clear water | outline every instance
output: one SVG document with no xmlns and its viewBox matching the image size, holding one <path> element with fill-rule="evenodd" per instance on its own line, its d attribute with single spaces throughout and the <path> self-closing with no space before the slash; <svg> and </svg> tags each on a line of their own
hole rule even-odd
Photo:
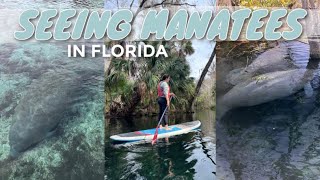
<svg viewBox="0 0 320 180">
<path fill-rule="evenodd" d="M 67 44 L 43 43 L 21 43 L 19 44 L 0 44 L 1 51 L 0 56 L 0 140 L 1 144 L 0 153 L 0 179 L 92 179 L 103 178 L 104 174 L 104 161 L 103 157 L 104 149 L 104 117 L 103 113 L 104 103 L 104 83 L 103 68 L 104 63 L 103 59 L 95 58 L 67 58 L 66 50 Z M 46 138 L 42 141 L 32 146 L 14 160 L 10 161 L 5 161 L 10 152 L 9 138 L 9 131 L 13 123 L 18 122 L 25 123 L 30 129 L 23 129 L 28 133 L 35 133 L 40 130 L 34 126 L 44 123 L 43 119 L 49 118 L 45 115 L 41 115 L 34 117 L 28 111 L 33 108 L 38 108 L 40 112 L 52 111 L 56 108 L 56 113 L 50 114 L 49 120 L 57 122 L 58 126 L 54 134 Z M 46 100 L 51 95 L 55 95 L 54 100 Z M 22 113 L 26 115 L 22 118 L 15 118 Z M 56 115 L 61 115 L 62 119 L 55 119 Z M 25 105 L 26 108 L 17 108 Z"/>
<path fill-rule="evenodd" d="M 217 152 L 217 173 L 219 177 L 230 177 L 227 179 L 319 179 L 320 169 L 320 112 L 318 87 L 319 77 L 316 75 L 312 83 L 314 90 L 313 97 L 306 98 L 303 90 L 289 97 L 252 107 L 240 108 L 230 111 L 217 125 L 217 135 L 218 139 L 217 144 L 218 147 Z"/>
<path fill-rule="evenodd" d="M 203 112 L 198 112 L 193 115 L 182 115 L 170 116 L 170 122 L 176 124 L 194 120 L 200 120 L 202 124 L 200 130 L 186 134 L 169 138 L 169 143 L 164 140 L 159 140 L 158 144 L 154 146 L 150 144 L 127 143 L 123 144 L 113 144 L 109 139 L 110 135 L 144 129 L 155 128 L 157 117 L 144 117 L 125 119 L 106 118 L 106 145 L 105 149 L 106 167 L 106 178 L 109 179 L 209 179 L 215 179 L 215 124 L 214 111 L 205 111 Z"/>
</svg>

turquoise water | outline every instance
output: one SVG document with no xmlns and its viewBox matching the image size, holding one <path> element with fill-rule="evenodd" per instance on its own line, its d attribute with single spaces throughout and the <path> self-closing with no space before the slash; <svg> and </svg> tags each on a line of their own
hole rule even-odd
<svg viewBox="0 0 320 180">
<path fill-rule="evenodd" d="M 97 58 L 92 59 L 86 58 L 67 58 L 66 50 L 67 44 L 43 43 L 21 43 L 19 44 L 1 44 L 0 63 L 0 136 L 1 145 L 0 152 L 0 179 L 92 179 L 103 178 L 104 174 L 103 168 L 104 134 L 103 110 L 104 106 L 104 79 L 103 74 L 104 60 Z M 10 152 L 9 134 L 13 124 L 18 123 L 24 124 L 26 128 L 19 129 L 26 134 L 31 134 L 45 135 L 40 132 L 47 122 L 55 123 L 56 127 L 54 133 L 47 137 L 42 141 L 32 144 L 15 159 L 11 161 L 5 161 Z"/>
<path fill-rule="evenodd" d="M 153 146 L 149 143 L 136 143 L 114 144 L 108 139 L 111 135 L 144 129 L 155 128 L 157 117 L 142 117 L 123 119 L 106 118 L 106 146 L 105 150 L 106 166 L 106 175 L 107 179 L 215 179 L 215 132 L 214 111 L 205 111 L 203 112 L 198 112 L 193 115 L 182 115 L 170 116 L 170 123 L 177 124 L 194 120 L 200 120 L 202 124 L 201 129 L 187 134 L 171 137 L 167 143 L 164 139 L 160 139 L 157 145 Z"/>
</svg>

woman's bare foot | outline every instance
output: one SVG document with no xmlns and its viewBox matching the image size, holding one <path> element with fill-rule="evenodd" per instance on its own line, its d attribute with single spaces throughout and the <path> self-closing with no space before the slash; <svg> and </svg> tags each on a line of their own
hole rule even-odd
<svg viewBox="0 0 320 180">
<path fill-rule="evenodd" d="M 160 125 L 160 129 L 164 128 L 162 127 L 164 126 Z"/>
<path fill-rule="evenodd" d="M 166 130 L 170 130 L 172 129 L 167 126 L 169 125 L 166 125 L 165 128 Z"/>
</svg>

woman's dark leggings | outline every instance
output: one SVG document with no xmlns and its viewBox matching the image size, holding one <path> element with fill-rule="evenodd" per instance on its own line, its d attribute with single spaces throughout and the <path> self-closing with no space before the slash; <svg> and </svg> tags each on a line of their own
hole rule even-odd
<svg viewBox="0 0 320 180">
<path fill-rule="evenodd" d="M 161 116 L 162 118 L 162 115 L 166 109 L 165 115 L 163 116 L 165 117 L 163 117 L 161 122 L 162 126 L 168 125 L 168 111 L 166 110 L 167 104 L 167 101 L 165 97 L 159 97 L 158 100 L 159 108 L 159 112 L 158 121 L 159 123 Z"/>
</svg>

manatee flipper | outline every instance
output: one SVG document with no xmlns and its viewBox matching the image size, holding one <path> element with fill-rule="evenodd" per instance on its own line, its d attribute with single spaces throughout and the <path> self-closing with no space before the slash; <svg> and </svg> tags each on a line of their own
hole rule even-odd
<svg viewBox="0 0 320 180">
<path fill-rule="evenodd" d="M 48 131 L 45 138 L 49 138 L 55 135 L 58 131 L 59 124 L 57 124 L 57 125 L 52 128 L 52 129 Z"/>
</svg>

